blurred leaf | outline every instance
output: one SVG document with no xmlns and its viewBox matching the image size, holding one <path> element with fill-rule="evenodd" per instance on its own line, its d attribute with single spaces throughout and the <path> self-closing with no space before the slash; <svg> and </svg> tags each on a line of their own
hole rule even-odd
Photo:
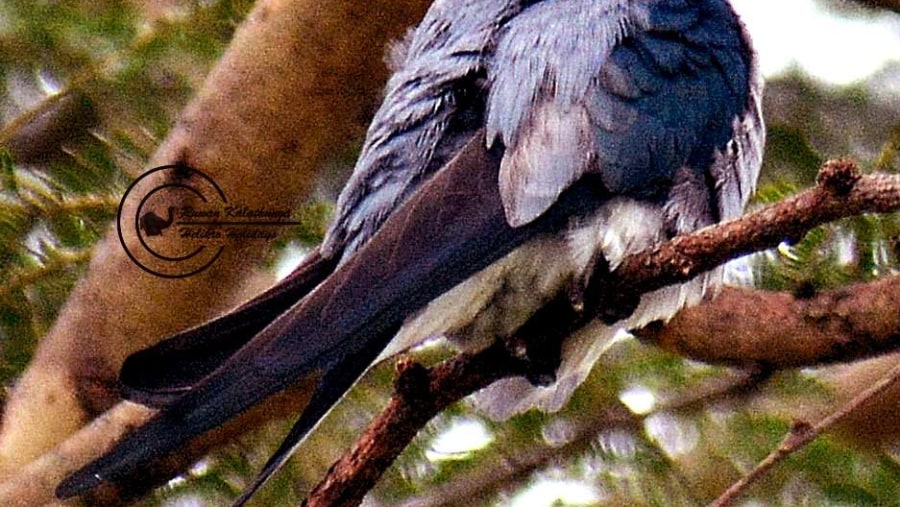
<svg viewBox="0 0 900 507">
<path fill-rule="evenodd" d="M 145 164 L 253 4 L 249 0 L 178 1 L 170 2 L 9 0 L 0 4 L 0 113 L 5 125 L 0 148 L 0 381 L 13 382 L 84 268 L 93 245 L 107 231 L 122 192 Z M 370 495 L 370 504 L 383 505 L 418 499 L 476 476 L 503 476 L 461 503 L 492 505 L 524 501 L 548 483 L 556 506 L 575 501 L 565 495 L 581 487 L 592 495 L 587 503 L 603 505 L 699 505 L 708 501 L 777 446 L 791 424 L 780 415 L 779 405 L 829 401 L 829 394 L 810 372 L 782 372 L 757 389 L 770 397 L 762 402 L 743 390 L 682 407 L 664 408 L 668 402 L 705 392 L 709 383 L 727 377 L 727 370 L 693 363 L 628 338 L 611 348 L 570 403 L 558 414 L 527 413 L 502 423 L 485 419 L 465 402 L 454 405 L 427 425 Z M 827 87 L 796 72 L 767 84 L 765 101 L 769 143 L 757 203 L 773 203 L 812 184 L 821 162 L 833 156 L 851 156 L 868 168 L 897 171 L 900 142 L 900 101 L 863 85 L 845 88 Z M 750 261 L 756 286 L 802 293 L 876 278 L 898 271 L 900 224 L 897 216 L 865 216 L 817 228 L 795 244 L 752 257 Z M 900 466 L 880 453 L 847 447 L 825 437 L 775 470 L 748 495 L 759 505 L 897 505 L 900 494 Z M 394 375 L 391 363 L 372 369 L 252 504 L 295 505 L 386 402 Z M 203 460 L 200 465 L 141 503 L 145 505 L 220 505 L 233 499 L 252 479 L 293 422 L 287 418 L 273 423 Z M 461 421 L 476 421 L 491 435 L 487 446 L 447 459 L 435 459 L 435 441 Z M 332 209 L 321 201 L 302 208 L 293 216 L 302 223 L 285 242 L 310 246 L 321 239 Z M 653 397 L 655 411 L 624 420 L 604 416 L 621 413 L 622 393 L 637 386 Z M 417 350 L 414 358 L 430 365 L 452 354 L 446 345 Z M 49 134 L 47 115 L 64 127 Z M 12 154 L 28 152 L 28 161 Z M 70 98 L 71 110 L 59 106 Z"/>
</svg>

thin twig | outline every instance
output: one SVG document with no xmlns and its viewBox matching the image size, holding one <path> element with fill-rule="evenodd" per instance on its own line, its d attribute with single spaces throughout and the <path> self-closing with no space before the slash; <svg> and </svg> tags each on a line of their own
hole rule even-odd
<svg viewBox="0 0 900 507">
<path fill-rule="evenodd" d="M 735 483 L 710 505 L 710 507 L 725 507 L 729 506 L 752 485 L 763 477 L 776 465 L 791 455 L 799 451 L 828 429 L 852 413 L 869 400 L 879 395 L 900 380 L 900 362 L 876 383 L 856 396 L 842 407 L 824 418 L 814 426 L 803 420 L 794 420 L 788 434 L 778 447 L 774 450 L 747 475 Z"/>
<path fill-rule="evenodd" d="M 38 265 L 11 271 L 6 280 L 0 286 L 0 300 L 8 299 L 12 295 L 18 294 L 23 288 L 30 287 L 44 280 L 49 280 L 54 277 L 60 276 L 89 261 L 91 256 L 91 249 L 76 249 L 54 248 L 51 258 L 45 260 Z"/>
<path fill-rule="evenodd" d="M 633 413 L 620 403 L 608 404 L 590 404 L 591 409 L 585 414 L 575 414 L 571 419 L 567 419 L 567 441 L 562 445 L 552 446 L 547 444 L 526 446 L 511 453 L 501 453 L 472 471 L 455 477 L 450 481 L 423 493 L 390 505 L 397 507 L 435 507 L 466 506 L 481 503 L 502 489 L 506 489 L 519 481 L 527 480 L 529 474 L 551 463 L 562 462 L 584 452 L 594 441 L 599 432 L 613 428 L 623 428 L 639 431 L 646 419 L 652 415 L 666 412 L 673 413 L 685 413 L 699 410 L 719 400 L 732 397 L 751 390 L 765 378 L 759 371 L 728 371 L 696 388 L 679 393 L 657 405 L 651 412 L 639 414 Z M 647 442 L 663 460 L 670 461 L 652 442 Z M 689 481 L 679 478 L 685 488 L 689 488 Z"/>
<path fill-rule="evenodd" d="M 615 273 L 621 280 L 617 282 L 608 277 L 604 282 L 623 288 L 631 275 L 641 281 L 641 290 L 652 290 L 650 281 L 657 276 L 669 283 L 685 280 L 732 257 L 773 246 L 784 240 L 797 239 L 810 228 L 836 219 L 868 212 L 888 212 L 900 209 L 900 176 L 874 175 L 860 178 L 853 165 L 845 162 L 827 164 L 820 185 L 801 194 L 736 221 L 680 238 L 647 252 L 629 258 Z M 325 501 L 318 505 L 352 505 L 359 502 L 365 493 L 426 422 L 442 408 L 500 377 L 519 374 L 521 366 L 513 362 L 505 365 L 503 357 L 490 358 L 482 354 L 468 355 L 443 369 L 461 369 L 459 376 L 449 377 L 443 384 L 430 382 L 426 393 L 433 398 L 413 396 L 415 403 L 391 401 L 391 406 L 400 405 L 403 410 L 389 408 L 372 424 L 342 466 L 335 465 L 317 489 L 319 493 L 330 490 L 327 494 L 333 501 Z M 378 434 L 369 430 L 380 427 L 402 429 Z M 482 367 L 466 372 L 466 365 L 480 362 Z M 49 467 L 44 473 L 50 476 L 64 473 Z M 313 506 L 315 494 L 308 500 Z"/>
<path fill-rule="evenodd" d="M 628 258 L 612 273 L 597 272 L 590 284 L 602 283 L 605 291 L 586 290 L 597 296 L 585 304 L 585 312 L 574 317 L 574 321 L 558 323 L 558 329 L 573 330 L 583 324 L 586 317 L 599 314 L 601 309 L 634 300 L 634 296 L 672 284 L 686 281 L 733 258 L 777 245 L 782 241 L 799 239 L 811 228 L 836 219 L 868 212 L 890 212 L 900 209 L 900 177 L 888 175 L 861 176 L 858 167 L 848 160 L 828 161 L 820 171 L 817 186 L 793 197 L 735 220 L 680 237 Z M 303 504 L 309 506 L 357 506 L 366 493 L 423 426 L 446 406 L 501 378 L 521 374 L 523 365 L 501 346 L 495 345 L 478 354 L 464 354 L 437 367 L 454 373 L 441 381 L 421 380 L 428 388 L 397 389 L 388 408 L 373 421 L 351 450 L 335 463 Z M 548 329 L 530 321 L 521 329 Z M 429 372 L 417 370 L 420 378 L 429 379 Z M 403 392 L 416 392 L 417 396 L 407 397 Z M 400 385 L 411 385 L 401 377 Z M 531 337 L 520 337 L 527 343 Z"/>
</svg>

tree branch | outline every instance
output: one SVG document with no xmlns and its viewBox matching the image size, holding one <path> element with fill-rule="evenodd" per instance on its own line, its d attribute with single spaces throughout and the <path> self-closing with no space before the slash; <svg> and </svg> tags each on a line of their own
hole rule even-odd
<svg viewBox="0 0 900 507">
<path fill-rule="evenodd" d="M 803 448 L 814 440 L 820 435 L 847 417 L 868 401 L 878 396 L 896 384 L 900 377 L 900 363 L 899 363 L 876 383 L 856 396 L 849 402 L 814 425 L 806 421 L 796 420 L 792 424 L 789 432 L 779 446 L 758 464 L 750 473 L 727 489 L 710 507 L 726 507 L 731 505 L 751 486 L 763 477 L 776 465 Z"/>
<path fill-rule="evenodd" d="M 583 313 L 574 315 L 571 322 L 560 322 L 560 328 L 571 329 L 582 324 L 606 305 L 629 300 L 634 296 L 674 283 L 682 282 L 738 256 L 775 246 L 784 240 L 798 240 L 811 228 L 836 219 L 868 212 L 885 213 L 900 209 L 900 177 L 887 175 L 860 176 L 857 167 L 849 161 L 831 161 L 821 169 L 817 186 L 798 195 L 738 219 L 680 237 L 628 258 L 613 273 L 597 272 L 591 284 L 603 283 L 605 296 L 593 299 Z M 316 486 L 304 504 L 308 506 L 345 506 L 358 505 L 366 493 L 423 426 L 445 407 L 501 378 L 521 374 L 523 367 L 520 360 L 511 356 L 505 345 L 497 343 L 477 354 L 462 354 L 431 369 L 405 362 L 401 366 L 396 388 L 388 407 L 372 422 L 354 446 L 332 466 L 325 478 Z M 547 329 L 544 325 L 533 329 Z"/>
<path fill-rule="evenodd" d="M 868 213 L 887 213 L 900 209 L 900 178 L 894 175 L 878 174 L 862 177 L 854 163 L 846 160 L 827 161 L 820 171 L 816 186 L 797 195 L 735 220 L 703 229 L 692 234 L 677 237 L 643 252 L 625 259 L 612 275 L 596 274 L 607 278 L 615 297 L 644 293 L 675 283 L 682 282 L 737 257 L 776 246 L 782 242 L 796 243 L 812 228 L 842 218 Z"/>
<path fill-rule="evenodd" d="M 900 349 L 900 315 L 897 311 L 897 303 L 900 299 L 900 276 L 892 276 L 875 282 L 855 284 L 805 298 L 786 292 L 773 292 L 726 287 L 714 298 L 701 305 L 683 310 L 665 325 L 655 324 L 633 332 L 636 336 L 677 354 L 704 362 L 740 366 L 762 365 L 773 370 L 847 362 L 875 356 Z"/>
<path fill-rule="evenodd" d="M 640 431 L 645 420 L 652 415 L 665 412 L 685 413 L 695 411 L 715 401 L 725 399 L 750 390 L 759 384 L 762 378 L 752 372 L 729 372 L 712 379 L 700 388 L 676 394 L 670 399 L 657 405 L 651 413 L 635 414 L 622 404 L 596 405 L 591 409 L 566 419 L 566 442 L 562 445 L 552 445 L 537 442 L 524 448 L 516 448 L 514 453 L 497 456 L 473 470 L 455 477 L 451 481 L 432 488 L 427 492 L 400 502 L 396 507 L 421 507 L 464 506 L 480 503 L 515 483 L 526 480 L 530 473 L 554 463 L 562 463 L 585 452 L 594 443 L 599 433 L 615 428 Z"/>
<path fill-rule="evenodd" d="M 360 137 L 388 73 L 382 59 L 387 42 L 399 36 L 427 10 L 430 0 L 374 1 L 260 0 L 235 34 L 231 44 L 149 162 L 150 167 L 181 162 L 212 176 L 233 204 L 289 210 L 310 196 L 319 174 L 351 140 Z M 185 279 L 163 279 L 145 273 L 128 258 L 114 229 L 95 248 L 87 272 L 72 293 L 7 401 L 0 430 L 0 480 L 17 481 L 25 467 L 34 460 L 60 451 L 56 447 L 77 433 L 82 426 L 118 403 L 117 374 L 125 357 L 168 336 L 226 311 L 271 280 L 259 274 L 273 242 L 249 241 L 231 244 L 208 271 Z M 20 156 L 54 138 L 66 101 L 55 99 L 0 134 L 0 143 Z M 109 449 L 99 441 L 84 446 L 93 452 L 79 463 L 74 460 L 42 460 L 60 478 Z M 0 486 L 0 505 L 27 505 L 24 501 L 4 495 Z M 42 491 L 42 503 L 52 500 L 52 487 Z M 167 237 L 159 240 L 177 243 L 179 238 Z M 170 205 L 180 204 L 174 196 Z"/>
</svg>

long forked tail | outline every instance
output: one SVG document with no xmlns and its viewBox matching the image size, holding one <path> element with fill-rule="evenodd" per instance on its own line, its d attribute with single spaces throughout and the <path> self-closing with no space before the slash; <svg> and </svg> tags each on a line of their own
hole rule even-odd
<svg viewBox="0 0 900 507">
<path fill-rule="evenodd" d="M 365 350 L 358 354 L 349 357 L 334 367 L 321 379 L 318 387 L 311 400 L 280 445 L 276 452 L 272 455 L 253 481 L 236 500 L 232 507 L 242 507 L 265 482 L 287 462 L 307 434 L 311 432 L 337 402 L 369 367 L 369 357 L 378 356 L 382 347 L 378 347 L 381 340 L 373 340 L 369 345 L 372 350 Z M 392 330 L 388 336 L 394 335 Z"/>
<path fill-rule="evenodd" d="M 497 185 L 500 150 L 485 150 L 481 132 L 457 155 L 386 221 L 375 236 L 303 299 L 279 317 L 229 359 L 104 456 L 67 478 L 56 491 L 62 497 L 74 496 L 107 480 L 122 480 L 153 459 L 169 453 L 197 435 L 215 427 L 300 379 L 318 379 L 313 401 L 265 473 L 270 473 L 375 359 L 405 319 L 433 299 L 538 234 L 563 228 L 572 217 L 593 212 L 603 199 L 590 185 L 575 185 L 564 193 L 557 204 L 537 220 L 516 229 L 507 224 Z"/>
<path fill-rule="evenodd" d="M 125 360 L 119 377 L 123 398 L 158 409 L 167 406 L 224 363 L 279 316 L 286 312 L 332 273 L 337 264 L 337 259 L 323 257 L 317 248 L 286 278 L 268 290 L 224 315 L 168 338 L 153 346 L 133 354 Z"/>
</svg>

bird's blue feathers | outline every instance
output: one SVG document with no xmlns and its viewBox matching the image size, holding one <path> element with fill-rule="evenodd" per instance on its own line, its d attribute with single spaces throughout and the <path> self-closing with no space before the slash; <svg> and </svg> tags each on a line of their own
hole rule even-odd
<svg viewBox="0 0 900 507">
<path fill-rule="evenodd" d="M 508 216 L 513 226 L 529 222 L 548 209 L 560 192 L 586 172 L 600 173 L 609 192 L 661 202 L 667 197 L 675 172 L 686 165 L 702 173 L 732 137 L 733 120 L 741 115 L 748 104 L 750 55 L 740 26 L 726 4 L 717 1 L 661 2 L 546 0 L 523 11 L 498 31 L 499 42 L 486 67 L 490 84 L 486 123 L 489 143 L 497 138 L 507 150 L 500 182 Z"/>
<path fill-rule="evenodd" d="M 516 225 L 532 220 L 551 205 L 557 195 L 595 163 L 612 191 L 649 199 L 664 199 L 674 172 L 686 163 L 701 170 L 731 137 L 731 121 L 746 108 L 750 53 L 737 20 L 727 3 L 720 0 L 550 0 L 538 1 L 438 0 L 411 36 L 399 68 L 389 82 L 384 103 L 375 116 L 354 173 L 339 200 L 337 216 L 326 237 L 323 252 L 347 257 L 372 235 L 388 215 L 445 162 L 484 124 L 488 143 L 499 142 L 516 157 L 515 150 L 524 132 L 535 132 L 543 102 L 552 104 L 551 115 L 559 121 L 576 122 L 581 113 L 568 111 L 575 106 L 588 108 L 589 124 L 572 126 L 585 132 L 564 134 L 558 143 L 529 140 L 527 150 L 548 152 L 519 158 L 522 174 L 510 178 L 508 194 L 521 194 L 522 210 Z M 595 161 L 569 153 L 587 148 Z"/>
<path fill-rule="evenodd" d="M 745 32 L 726 0 L 437 0 L 412 34 L 387 85 L 384 102 L 375 115 L 354 172 L 339 199 L 336 216 L 320 251 L 332 263 L 324 280 L 228 360 L 113 451 L 62 483 L 60 494 L 73 495 L 106 479 L 124 477 L 150 459 L 169 452 L 197 433 L 212 428 L 308 373 L 322 381 L 308 410 L 263 474 L 274 471 L 290 450 L 368 366 L 408 318 L 441 295 L 539 235 L 564 240 L 583 221 L 596 228 L 575 233 L 588 244 L 577 263 L 583 268 L 603 248 L 623 255 L 669 233 L 685 232 L 740 213 L 755 185 L 764 137 L 754 56 Z M 674 305 L 661 297 L 652 318 L 666 318 L 689 298 L 675 290 Z M 652 224 L 632 224 L 626 210 L 644 209 Z M 584 376 L 580 370 L 552 406 L 558 408 Z M 439 172 L 459 152 L 464 163 Z M 596 355 L 588 354 L 577 368 L 588 368 Z M 608 220 L 593 220 L 605 212 Z"/>
</svg>

